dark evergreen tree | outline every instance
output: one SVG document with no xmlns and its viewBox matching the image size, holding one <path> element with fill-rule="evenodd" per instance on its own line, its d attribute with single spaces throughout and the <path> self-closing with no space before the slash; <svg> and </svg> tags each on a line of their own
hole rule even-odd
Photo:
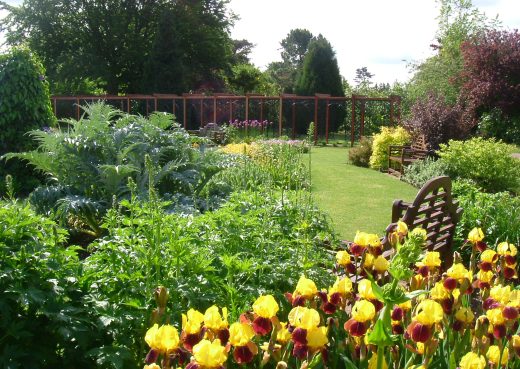
<svg viewBox="0 0 520 369">
<path fill-rule="evenodd" d="M 310 43 L 308 52 L 305 56 L 301 73 L 296 83 L 295 90 L 298 95 L 313 95 L 316 93 L 330 94 L 334 96 L 344 96 L 342 81 L 335 53 L 330 43 L 320 34 L 318 38 Z"/>
<path fill-rule="evenodd" d="M 311 41 L 303 62 L 303 66 L 295 87 L 295 91 L 297 95 L 311 96 L 317 93 L 329 94 L 333 96 L 344 96 L 343 84 L 335 54 L 331 45 L 321 34 L 315 40 Z M 330 122 L 329 129 L 334 132 L 343 122 L 345 115 L 345 111 L 344 107 L 334 106 L 330 110 Z M 300 123 L 299 132 L 305 129 L 310 120 L 306 122 Z M 317 127 L 322 132 L 323 123 Z M 323 122 L 324 119 L 323 115 L 319 120 Z"/>
</svg>

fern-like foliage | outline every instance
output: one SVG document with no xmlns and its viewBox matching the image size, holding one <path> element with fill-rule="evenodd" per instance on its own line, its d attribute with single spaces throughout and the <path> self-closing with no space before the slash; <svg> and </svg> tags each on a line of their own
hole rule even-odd
<svg viewBox="0 0 520 369">
<path fill-rule="evenodd" d="M 148 118 L 130 115 L 101 102 L 83 106 L 83 115 L 79 120 L 69 119 L 61 121 L 58 129 L 30 132 L 30 137 L 39 144 L 36 150 L 20 153 L 10 153 L 4 156 L 5 160 L 23 159 L 48 177 L 49 186 L 38 188 L 31 196 L 31 203 L 39 210 L 47 214 L 55 214 L 68 225 L 99 234 L 102 216 L 113 203 L 129 197 L 128 179 L 131 178 L 136 185 L 137 197 L 148 198 L 150 184 L 164 199 L 195 198 L 212 176 L 226 167 L 222 154 L 211 150 L 202 150 L 194 146 L 193 138 L 177 124 L 172 114 L 154 113 Z M 145 157 L 149 157 L 150 167 L 145 166 Z"/>
</svg>

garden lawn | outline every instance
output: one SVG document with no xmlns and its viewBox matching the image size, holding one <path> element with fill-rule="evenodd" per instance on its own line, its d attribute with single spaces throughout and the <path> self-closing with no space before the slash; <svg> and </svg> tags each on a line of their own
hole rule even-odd
<svg viewBox="0 0 520 369">
<path fill-rule="evenodd" d="M 391 220 L 391 212 L 392 204 L 395 199 L 402 199 L 406 201 L 412 201 L 419 190 L 386 174 L 371 169 L 352 166 L 348 161 L 348 149 L 336 147 L 312 147 L 312 192 L 319 207 L 331 216 L 335 229 L 342 239 L 353 240 L 357 230 L 377 233 L 381 236 Z"/>
</svg>

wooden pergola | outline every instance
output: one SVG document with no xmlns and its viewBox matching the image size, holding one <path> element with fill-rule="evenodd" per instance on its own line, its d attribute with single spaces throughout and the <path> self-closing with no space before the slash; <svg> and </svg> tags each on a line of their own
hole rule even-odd
<svg viewBox="0 0 520 369">
<path fill-rule="evenodd" d="M 330 108 L 333 103 L 351 104 L 351 145 L 353 145 L 356 135 L 357 105 L 359 105 L 359 135 L 363 137 L 365 130 L 365 120 L 366 104 L 374 101 L 385 102 L 389 104 L 389 117 L 388 124 L 394 126 L 400 123 L 400 108 L 401 98 L 395 94 L 388 97 L 372 97 L 353 95 L 349 97 L 333 96 L 326 94 L 316 94 L 312 96 L 299 96 L 291 94 L 284 94 L 277 96 L 267 96 L 255 94 L 237 95 L 219 93 L 212 95 L 192 94 L 186 93 L 181 95 L 171 94 L 155 94 L 147 95 L 143 94 L 113 95 L 99 95 L 55 96 L 51 97 L 54 114 L 59 117 L 58 102 L 68 102 L 73 105 L 75 118 L 79 120 L 81 116 L 80 105 L 97 101 L 107 101 L 119 106 L 120 110 L 131 113 L 132 109 L 132 102 L 145 102 L 145 114 L 147 115 L 154 111 L 165 111 L 158 108 L 159 104 L 166 101 L 171 101 L 172 107 L 170 112 L 178 117 L 182 115 L 181 125 L 188 130 L 188 104 L 192 110 L 198 101 L 199 116 L 199 128 L 203 126 L 208 122 L 205 118 L 210 116 L 215 123 L 224 116 L 222 107 L 219 115 L 219 105 L 225 104 L 225 116 L 231 121 L 238 118 L 248 121 L 250 117 L 251 108 L 253 101 L 259 105 L 258 119 L 263 122 L 265 116 L 265 104 L 272 102 L 278 102 L 278 135 L 281 136 L 283 132 L 284 113 L 290 114 L 291 131 L 292 137 L 296 137 L 296 106 L 298 101 L 314 102 L 315 143 L 318 139 L 318 128 L 325 129 L 325 139 L 327 143 L 329 139 L 330 117 Z M 325 102 L 325 117 L 321 122 L 319 114 L 321 102 Z M 238 104 L 244 104 L 243 115 L 236 111 L 234 106 Z M 284 102 L 291 102 L 291 108 L 289 112 L 284 110 Z M 179 115 L 179 109 L 183 111 Z"/>
</svg>

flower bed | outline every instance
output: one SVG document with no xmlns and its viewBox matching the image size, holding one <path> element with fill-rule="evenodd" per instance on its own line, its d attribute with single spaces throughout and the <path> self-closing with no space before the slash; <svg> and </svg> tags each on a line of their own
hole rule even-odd
<svg viewBox="0 0 520 369">
<path fill-rule="evenodd" d="M 302 275 L 292 293 L 287 293 L 284 301 L 277 301 L 270 295 L 261 295 L 252 305 L 252 309 L 244 312 L 238 322 L 227 322 L 227 308 L 210 307 L 203 313 L 192 309 L 171 321 L 165 310 L 168 293 L 164 286 L 156 290 L 157 307 L 152 314 L 152 327 L 147 331 L 145 339 L 150 348 L 144 368 L 164 368 L 184 366 L 189 369 L 213 369 L 246 364 L 251 367 L 302 368 L 326 367 L 333 368 L 447 368 L 473 369 L 520 368 L 520 344 L 519 327 L 520 291 L 511 283 L 517 279 L 517 247 L 507 242 L 501 242 L 494 251 L 486 246 L 482 230 L 474 228 L 468 236 L 467 246 L 472 248 L 472 258 L 468 269 L 456 255 L 454 265 L 444 266 L 437 252 L 422 252 L 427 233 L 421 229 L 408 230 L 400 221 L 389 238 L 395 254 L 389 261 L 382 255 L 383 247 L 377 236 L 359 232 L 349 249 L 337 252 L 335 266 L 336 282 L 327 289 L 319 289 L 313 281 Z"/>
</svg>

